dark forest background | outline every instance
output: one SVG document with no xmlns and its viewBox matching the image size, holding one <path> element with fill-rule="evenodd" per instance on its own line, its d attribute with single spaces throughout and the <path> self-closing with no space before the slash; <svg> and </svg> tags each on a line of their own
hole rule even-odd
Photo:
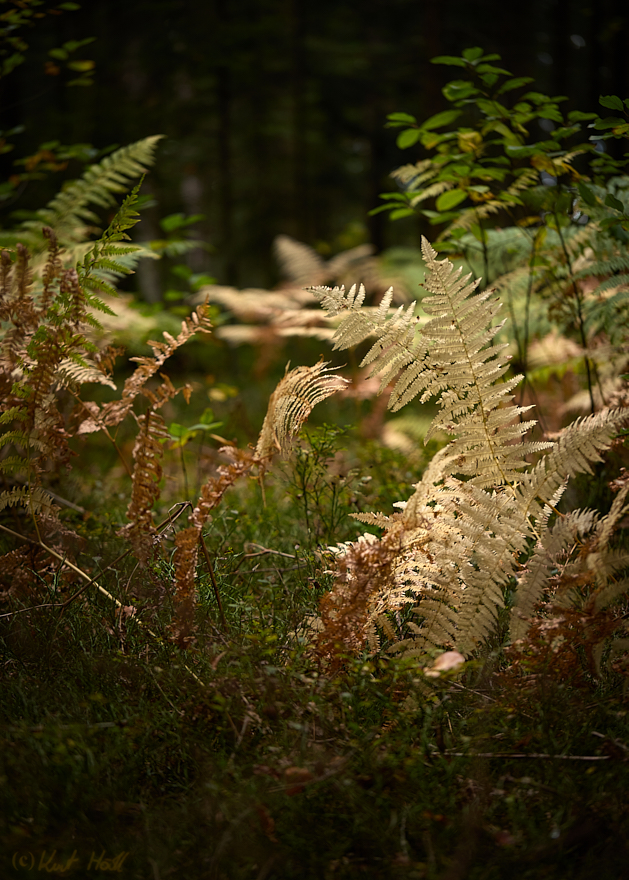
<svg viewBox="0 0 629 880">
<path fill-rule="evenodd" d="M 392 188 L 387 173 L 416 154 L 397 150 L 394 131 L 383 128 L 388 112 L 405 111 L 422 119 L 445 107 L 440 88 L 458 71 L 429 63 L 432 57 L 477 45 L 502 56 L 504 66 L 514 74 L 534 76 L 538 91 L 569 96 L 566 109 L 599 110 L 599 94 L 629 95 L 629 4 L 624 0 L 535 0 L 523 4 L 453 0 L 317 0 L 88 0 L 81 9 L 50 17 L 29 31 L 27 61 L 1 81 L 2 130 L 24 125 L 13 153 L 0 157 L 8 176 L 15 156 L 33 154 L 42 142 L 89 143 L 100 149 L 159 133 L 165 134 L 156 166 L 143 187 L 154 199 L 137 230 L 143 240 L 160 237 L 159 219 L 175 212 L 204 216 L 189 231 L 212 247 L 192 251 L 187 258 L 195 272 L 209 272 L 222 283 L 271 286 L 278 280 L 271 247 L 277 233 L 286 233 L 329 253 L 369 240 L 380 250 L 398 244 L 416 244 L 422 227 L 412 218 L 392 224 L 383 213 L 368 217 L 381 192 Z M 51 48 L 91 36 L 97 39 L 81 51 L 95 62 L 94 81 L 89 87 L 67 87 L 68 72 L 44 73 Z M 1 223 L 10 226 L 13 211 L 38 207 L 59 188 L 62 176 L 77 176 L 81 169 L 71 163 L 66 170 L 19 188 L 2 209 Z M 156 297 L 158 267 L 152 264 L 138 276 L 146 298 Z"/>
</svg>

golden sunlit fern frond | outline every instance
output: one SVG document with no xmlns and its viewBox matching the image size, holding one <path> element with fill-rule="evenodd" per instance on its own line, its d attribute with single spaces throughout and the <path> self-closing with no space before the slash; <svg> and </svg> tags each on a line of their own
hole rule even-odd
<svg viewBox="0 0 629 880">
<path fill-rule="evenodd" d="M 274 252 L 282 274 L 289 283 L 298 287 L 319 285 L 325 282 L 341 282 L 350 273 L 361 278 L 368 288 L 382 287 L 382 279 L 377 258 L 373 256 L 375 249 L 372 244 L 361 244 L 339 253 L 326 261 L 311 247 L 286 235 L 278 235 L 274 241 Z"/>
<path fill-rule="evenodd" d="M 327 279 L 328 275 L 325 262 L 322 258 L 313 248 L 286 235 L 282 234 L 275 237 L 273 245 L 274 253 L 283 275 L 298 288 L 306 285 L 315 285 Z"/>
<path fill-rule="evenodd" d="M 489 293 L 475 294 L 478 282 L 471 282 L 447 260 L 437 260 L 435 251 L 424 238 L 422 248 L 427 270 L 425 285 L 430 295 L 422 300 L 422 306 L 431 318 L 416 334 L 415 303 L 400 308 L 390 317 L 388 312 L 393 292 L 387 292 L 375 314 L 362 309 L 364 291 L 318 288 L 313 291 L 320 299 L 322 307 L 330 313 L 349 312 L 335 333 L 335 348 L 346 349 L 375 334 L 378 338 L 360 365 L 372 364 L 371 374 L 383 374 L 381 390 L 397 377 L 388 406 L 395 412 L 420 394 L 422 404 L 433 397 L 439 397 L 440 413 L 433 421 L 426 440 L 439 430 L 456 436 L 449 453 L 456 459 L 458 473 L 470 476 L 477 485 L 507 484 L 517 480 L 526 455 L 548 448 L 544 443 L 521 443 L 520 438 L 535 422 L 517 422 L 525 408 L 506 405 L 513 399 L 511 392 L 521 377 L 495 384 L 508 370 L 507 345 L 487 347 L 500 328 L 491 325 L 501 306 Z"/>
<path fill-rule="evenodd" d="M 327 363 L 321 362 L 311 367 L 299 367 L 289 372 L 287 367 L 285 375 L 271 395 L 266 415 L 256 448 L 256 457 L 260 459 L 268 458 L 276 452 L 285 452 L 290 439 L 296 435 L 314 407 L 328 397 L 346 387 L 349 381 L 335 374 Z"/>
<path fill-rule="evenodd" d="M 320 301 L 322 307 L 331 318 L 341 314 L 342 320 L 333 337 L 334 350 L 344 350 L 359 344 L 372 337 L 377 338 L 359 366 L 372 365 L 370 375 L 382 374 L 381 392 L 397 374 L 401 372 L 400 382 L 413 380 L 417 371 L 423 369 L 423 357 L 425 350 L 417 333 L 418 320 L 414 315 L 416 303 L 412 302 L 407 307 L 399 306 L 395 311 L 390 308 L 393 296 L 393 288 L 388 289 L 377 308 L 367 308 L 363 307 L 366 291 L 362 284 L 358 287 L 354 284 L 348 292 L 342 287 L 329 288 L 323 287 L 312 288 L 312 292 Z"/>
<path fill-rule="evenodd" d="M 430 295 L 421 302 L 430 319 L 421 329 L 414 326 L 412 306 L 389 317 L 387 296 L 376 313 L 362 308 L 362 290 L 315 289 L 327 311 L 344 315 L 336 335 L 336 348 L 346 348 L 376 334 L 377 340 L 362 362 L 373 364 L 372 371 L 384 373 L 386 383 L 398 376 L 389 404 L 394 410 L 418 397 L 422 403 L 436 397 L 440 408 L 428 432 L 427 439 L 440 429 L 454 438 L 435 457 L 407 502 L 397 503 L 403 512 L 386 517 L 382 514 L 358 514 L 356 519 L 383 527 L 387 544 L 396 539 L 399 551 L 380 590 L 370 593 L 368 618 L 362 629 L 362 637 L 378 648 L 378 639 L 373 636 L 380 624 L 393 649 L 419 654 L 429 649 L 456 646 L 468 654 L 492 633 L 504 601 L 505 588 L 520 576 L 524 590 L 523 606 L 528 612 L 549 574 L 542 557 L 533 561 L 530 577 L 519 572 L 519 560 L 527 556 L 533 538 L 545 546 L 549 561 L 562 551 L 547 536 L 549 513 L 557 502 L 569 477 L 590 470 L 627 418 L 627 410 L 608 410 L 578 421 L 564 431 L 558 442 L 531 443 L 522 437 L 534 423 L 519 421 L 527 408 L 512 405 L 513 391 L 521 377 L 503 380 L 509 363 L 503 345 L 490 345 L 499 328 L 494 324 L 500 305 L 491 293 L 482 293 L 447 260 L 437 260 L 435 251 L 424 238 L 422 248 L 427 270 L 425 287 Z M 355 585 L 360 580 L 357 542 L 338 548 L 338 576 L 328 604 L 335 609 L 334 630 L 342 629 L 343 597 L 349 589 L 344 554 L 357 552 L 349 564 Z M 415 622 L 405 623 L 405 634 L 394 626 L 382 627 L 383 615 L 396 613 L 404 605 L 414 605 Z M 527 457 L 543 454 L 536 465 L 529 464 Z M 331 644 L 324 629 L 319 643 Z"/>
</svg>

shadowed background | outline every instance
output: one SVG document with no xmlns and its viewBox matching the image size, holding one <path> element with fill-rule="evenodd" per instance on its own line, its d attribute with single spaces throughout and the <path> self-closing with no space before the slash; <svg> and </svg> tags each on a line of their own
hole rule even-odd
<svg viewBox="0 0 629 880">
<path fill-rule="evenodd" d="M 90 0 L 79 10 L 54 17 L 31 31 L 26 62 L 0 83 L 2 129 L 24 124 L 13 154 L 1 157 L 7 175 L 14 155 L 33 153 L 43 141 L 86 142 L 100 149 L 158 133 L 168 135 L 142 192 L 152 195 L 155 204 L 145 212 L 137 234 L 144 239 L 160 237 L 159 219 L 174 212 L 203 216 L 189 231 L 212 247 L 188 253 L 187 262 L 195 272 L 209 272 L 223 284 L 269 286 L 279 280 L 270 245 L 277 234 L 286 233 L 315 247 L 325 256 L 368 240 L 379 250 L 397 244 L 416 245 L 423 228 L 418 217 L 391 224 L 383 213 L 368 217 L 382 191 L 392 189 L 388 171 L 416 156 L 412 150 L 402 154 L 395 145 L 395 132 L 384 129 L 386 114 L 402 110 L 423 119 L 445 107 L 440 88 L 458 71 L 430 64 L 430 58 L 476 45 L 501 55 L 503 65 L 515 75 L 535 76 L 534 89 L 569 96 L 565 109 L 598 110 L 599 94 L 629 95 L 629 9 L 623 0 L 536 0 L 506 9 L 505 3 L 422 0 L 318 0 L 317 4 L 298 0 L 138 0 Z M 50 49 L 67 41 L 95 37 L 81 52 L 95 61 L 94 84 L 87 88 L 66 88 L 67 76 L 43 73 Z M 37 207 L 58 189 L 60 173 L 40 183 L 30 183 L 15 202 L 5 203 L 0 220 L 9 226 L 11 210 Z M 161 266 L 152 263 L 139 272 L 138 280 L 145 299 L 159 299 Z M 76 176 L 80 169 L 71 166 L 60 176 Z"/>
</svg>

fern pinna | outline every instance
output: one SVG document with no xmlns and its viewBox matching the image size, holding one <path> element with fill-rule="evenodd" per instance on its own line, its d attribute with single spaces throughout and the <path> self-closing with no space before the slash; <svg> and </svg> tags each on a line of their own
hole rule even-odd
<svg viewBox="0 0 629 880">
<path fill-rule="evenodd" d="M 527 408 L 511 404 L 520 376 L 503 380 L 509 364 L 505 345 L 489 345 L 501 326 L 493 324 L 501 305 L 490 292 L 482 293 L 446 259 L 438 261 L 436 252 L 424 238 L 421 246 L 427 270 L 427 296 L 421 303 L 431 320 L 420 327 L 414 315 L 415 303 L 390 313 L 391 290 L 376 310 L 363 308 L 363 289 L 312 288 L 326 311 L 344 316 L 335 336 L 335 349 L 344 349 L 376 337 L 360 366 L 371 364 L 372 374 L 382 375 L 381 390 L 393 383 L 388 406 L 395 410 L 419 396 L 422 403 L 436 397 L 439 407 L 426 438 L 441 430 L 453 438 L 434 458 L 408 500 L 397 504 L 402 510 L 393 514 L 355 514 L 358 520 L 384 528 L 386 535 L 380 542 L 381 565 L 376 564 L 373 536 L 336 548 L 342 562 L 332 596 L 324 600 L 336 606 L 319 641 L 324 653 L 334 644 L 349 647 L 342 625 L 344 596 L 353 592 L 358 581 L 367 596 L 362 622 L 362 637 L 373 650 L 379 647 L 383 631 L 396 649 L 420 654 L 431 648 L 453 645 L 468 654 L 494 630 L 507 583 L 521 579 L 512 616 L 515 631 L 541 598 L 549 580 L 526 575 L 526 560 L 535 544 L 547 542 L 548 522 L 570 475 L 589 470 L 628 416 L 623 409 L 608 410 L 575 422 L 556 443 L 527 441 L 522 437 L 535 422 L 520 420 Z M 413 615 L 403 626 L 394 611 L 411 606 Z M 363 578 L 364 571 L 388 571 L 387 577 Z M 536 465 L 528 464 L 529 456 L 540 456 Z"/>
</svg>

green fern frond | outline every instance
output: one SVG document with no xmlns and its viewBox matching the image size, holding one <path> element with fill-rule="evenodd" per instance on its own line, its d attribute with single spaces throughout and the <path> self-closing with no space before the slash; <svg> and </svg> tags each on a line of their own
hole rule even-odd
<svg viewBox="0 0 629 880">
<path fill-rule="evenodd" d="M 15 420 L 22 421 L 27 420 L 28 416 L 26 412 L 20 407 L 10 407 L 0 414 L 0 424 L 9 424 Z"/>
<path fill-rule="evenodd" d="M 96 291 L 103 293 L 115 298 L 118 297 L 119 293 L 117 289 L 109 282 L 95 273 L 83 279 L 82 284 L 87 290 Z M 110 309 L 108 313 L 115 314 Z M 102 303 L 102 299 L 98 301 Z"/>
<path fill-rule="evenodd" d="M 27 468 L 24 458 L 20 456 L 8 456 L 0 459 L 0 472 L 7 474 L 14 474 L 21 471 L 25 471 Z"/>
<path fill-rule="evenodd" d="M 36 441 L 26 432 L 14 430 L 15 431 L 7 431 L 0 435 L 0 447 L 9 444 L 18 444 L 26 448 L 32 445 L 36 446 Z"/>
<path fill-rule="evenodd" d="M 37 212 L 37 220 L 29 220 L 22 224 L 23 229 L 39 235 L 42 224 L 51 227 L 61 242 L 66 243 L 80 241 L 85 238 L 85 226 L 98 222 L 98 216 L 87 206 L 94 205 L 106 209 L 115 204 L 114 195 L 128 190 L 132 181 L 145 173 L 152 164 L 158 141 L 164 136 L 155 135 L 121 148 L 88 169 L 81 178 L 68 184 L 49 203 L 47 207 Z"/>
<path fill-rule="evenodd" d="M 16 487 L 0 492 L 0 510 L 6 508 L 20 505 L 24 507 L 34 514 L 38 514 L 43 513 L 50 516 L 54 516 L 55 511 L 54 502 L 52 496 L 41 487 Z"/>
</svg>

